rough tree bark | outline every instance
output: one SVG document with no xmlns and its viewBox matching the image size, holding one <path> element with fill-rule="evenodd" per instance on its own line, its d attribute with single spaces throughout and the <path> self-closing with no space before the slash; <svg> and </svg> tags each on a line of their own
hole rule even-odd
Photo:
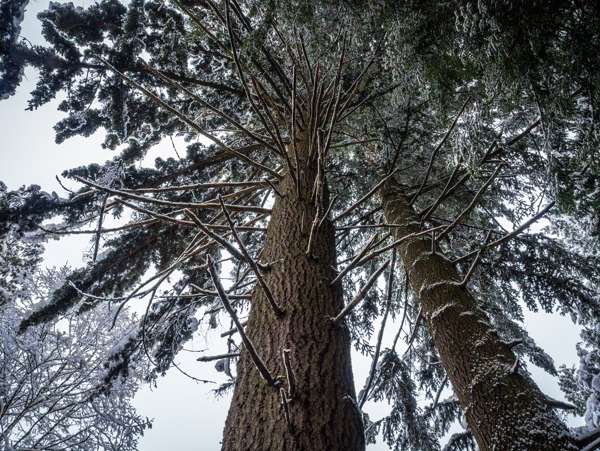
<svg viewBox="0 0 600 451">
<path fill-rule="evenodd" d="M 410 283 L 419 300 L 421 311 L 454 391 L 465 412 L 467 422 L 481 450 L 538 450 L 543 451 L 576 449 L 567 428 L 547 404 L 544 395 L 530 378 L 517 371 L 516 357 L 508 345 L 501 340 L 468 290 L 461 284 L 462 280 L 452 263 L 438 253 L 432 254 L 431 237 L 420 237 L 401 243 L 398 247 L 398 254 L 401 258 Z M 405 196 L 401 184 L 391 178 L 381 188 L 382 206 L 388 223 L 402 224 L 406 226 L 392 229 L 396 239 L 421 231 L 421 222 Z"/>
<path fill-rule="evenodd" d="M 273 377 L 280 377 L 286 392 L 288 387 L 282 354 L 284 349 L 288 349 L 296 384 L 295 393 L 288 405 L 290 424 L 286 421 L 279 389 L 269 385 L 261 377 L 247 351 L 243 349 L 238 364 L 236 385 L 224 432 L 223 450 L 361 450 L 365 448 L 361 414 L 356 404 L 350 358 L 350 341 L 348 331 L 342 327 L 334 327 L 330 320 L 343 308 L 343 298 L 339 284 L 332 286 L 330 282 L 335 278 L 336 253 L 334 227 L 328 219 L 324 221 L 315 236 L 312 257 L 306 254 L 312 223 L 317 212 L 312 189 L 319 173 L 315 156 L 310 157 L 307 132 L 298 135 L 296 148 L 299 168 L 299 194 L 297 190 L 295 177 L 289 173 L 280 181 L 278 189 L 282 195 L 276 197 L 267 231 L 265 247 L 261 255 L 261 263 L 271 264 L 271 269 L 262 275 L 285 314 L 278 317 L 268 303 L 263 291 L 257 287 L 254 293 L 246 331 Z M 327 203 L 327 192 L 323 198 Z"/>
</svg>

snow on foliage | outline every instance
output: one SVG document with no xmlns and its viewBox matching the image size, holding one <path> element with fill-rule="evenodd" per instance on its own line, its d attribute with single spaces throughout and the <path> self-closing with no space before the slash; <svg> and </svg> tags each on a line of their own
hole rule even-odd
<svg viewBox="0 0 600 451">
<path fill-rule="evenodd" d="M 106 354 L 131 328 L 131 319 L 126 312 L 122 312 L 114 328 L 110 328 L 115 312 L 110 305 L 103 305 L 85 314 L 77 315 L 71 312 L 65 315 L 57 322 L 31 327 L 22 334 L 17 333 L 20 323 L 30 310 L 35 308 L 63 281 L 70 268 L 42 270 L 21 280 L 19 293 L 11 293 L 11 300 L 0 307 L 0 432 L 6 449 L 115 450 L 133 450 L 137 448 L 137 440 L 151 424 L 149 420 L 138 415 L 131 404 L 132 398 L 147 370 L 142 366 L 128 379 L 113 383 L 110 392 L 100 394 L 95 381 L 101 381 L 105 370 Z"/>
</svg>

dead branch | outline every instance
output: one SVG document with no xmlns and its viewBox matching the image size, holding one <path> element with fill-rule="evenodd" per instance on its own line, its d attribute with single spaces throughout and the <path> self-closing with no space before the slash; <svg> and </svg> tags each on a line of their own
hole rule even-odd
<svg viewBox="0 0 600 451">
<path fill-rule="evenodd" d="M 232 154 L 241 160 L 252 166 L 270 174 L 277 179 L 282 178 L 279 174 L 271 169 L 261 164 L 256 162 L 250 158 L 232 148 L 215 136 L 202 128 L 197 123 L 180 112 L 175 108 L 168 104 L 153 93 L 126 75 L 119 71 L 109 63 L 96 55 L 99 60 L 114 72 L 148 97 L 152 101 L 173 115 L 196 131 L 196 132 L 210 140 L 225 151 Z"/>
<path fill-rule="evenodd" d="M 438 226 L 433 228 L 425 230 L 420 232 L 412 233 L 403 237 L 380 249 L 378 249 L 367 255 L 358 262 L 355 266 L 360 266 L 371 259 L 376 257 L 389 250 L 397 246 L 401 243 L 407 240 L 413 239 L 421 236 L 429 234 L 440 229 L 445 226 Z"/>
<path fill-rule="evenodd" d="M 454 180 L 461 166 L 463 161 L 462 154 L 459 159 L 444 188 L 442 192 L 438 197 L 434 203 L 429 207 L 419 214 L 421 217 L 421 221 L 425 222 L 430 216 L 438 207 L 445 199 L 448 192 L 451 184 Z"/>
<path fill-rule="evenodd" d="M 208 362 L 216 360 L 227 359 L 232 358 L 239 357 L 240 353 L 227 353 L 229 354 L 225 354 L 210 356 L 206 356 L 198 357 L 196 360 L 200 362 Z"/>
<path fill-rule="evenodd" d="M 236 327 L 228 331 L 221 333 L 220 336 L 223 337 L 229 336 L 234 334 L 238 332 L 238 328 Z M 244 327 L 247 325 L 247 321 L 242 321 L 244 322 L 241 322 L 242 327 Z"/>
<path fill-rule="evenodd" d="M 261 375 L 268 385 L 277 387 L 279 385 L 276 380 L 271 375 L 263 361 L 258 354 L 253 344 L 244 331 L 242 324 L 239 320 L 219 279 L 216 267 L 210 255 L 207 255 L 206 260 L 209 273 L 225 309 L 232 319 L 237 328 L 241 338 L 251 358 Z"/>
<path fill-rule="evenodd" d="M 370 371 L 365 386 L 359 395 L 358 403 L 361 410 L 368 398 L 372 383 L 374 379 L 377 368 L 377 363 L 379 359 L 380 352 L 386 325 L 392 302 L 393 285 L 394 277 L 394 270 L 396 258 L 396 250 L 394 249 L 392 253 L 389 276 L 387 282 L 387 295 L 386 306 L 382 321 L 378 335 L 374 354 L 373 355 Z"/>
<path fill-rule="evenodd" d="M 477 254 L 462 282 L 461 283 L 462 286 L 465 287 L 467 286 L 468 282 L 473 274 L 475 269 L 479 262 L 482 254 L 485 250 L 488 244 L 491 237 L 492 231 L 488 231 L 488 232 L 484 242 L 482 246 L 477 253 Z"/>
<path fill-rule="evenodd" d="M 268 301 L 271 307 L 278 316 L 282 316 L 284 314 L 284 310 L 278 305 L 273 296 L 272 292 L 262 277 L 261 270 L 268 269 L 263 265 L 259 265 L 250 255 L 242 241 L 237 233 L 235 226 L 224 203 L 220 197 L 222 210 L 230 227 L 232 234 L 240 249 L 245 261 L 248 263 L 255 273 L 256 278 Z"/>
<path fill-rule="evenodd" d="M 352 260 L 336 277 L 331 283 L 333 285 L 341 281 L 344 276 L 352 269 L 353 269 L 361 258 L 370 250 L 374 243 L 377 238 L 377 234 L 374 234 L 363 248 Z"/>
<path fill-rule="evenodd" d="M 504 165 L 504 163 L 500 163 L 496 168 L 494 172 L 479 190 L 476 194 L 471 202 L 467 208 L 448 226 L 439 234 L 438 239 L 441 239 L 449 233 L 454 227 L 461 222 L 470 215 L 470 214 L 479 203 L 485 192 L 497 176 Z"/>
<path fill-rule="evenodd" d="M 332 222 L 336 222 L 345 217 L 359 206 L 365 201 L 378 191 L 381 186 L 391 177 L 396 173 L 396 169 L 389 174 L 385 177 L 366 194 L 355 202 L 355 203 L 350 206 L 344 211 L 334 218 L 333 217 Z"/>
<path fill-rule="evenodd" d="M 368 292 L 373 285 L 377 280 L 379 276 L 387 267 L 391 263 L 391 258 L 383 263 L 372 275 L 363 287 L 356 296 L 336 317 L 332 319 L 333 324 L 337 326 L 350 312 L 364 297 Z"/>
<path fill-rule="evenodd" d="M 493 242 L 488 245 L 487 248 L 492 248 L 500 245 L 512 239 L 521 233 L 546 214 L 550 209 L 554 207 L 556 201 L 551 201 L 546 207 L 533 217 L 520 226 L 512 232 Z M 472 257 L 480 251 L 473 251 L 454 261 L 455 263 L 459 263 Z"/>
<path fill-rule="evenodd" d="M 450 127 L 442 139 L 436 147 L 433 152 L 431 156 L 428 168 L 420 186 L 420 187 L 412 198 L 410 204 L 412 205 L 421 193 L 427 182 L 430 174 L 433 167 L 434 162 L 438 152 L 446 141 L 455 127 L 460 117 L 466 108 L 471 99 L 471 96 L 469 96 L 459 111 Z"/>
</svg>

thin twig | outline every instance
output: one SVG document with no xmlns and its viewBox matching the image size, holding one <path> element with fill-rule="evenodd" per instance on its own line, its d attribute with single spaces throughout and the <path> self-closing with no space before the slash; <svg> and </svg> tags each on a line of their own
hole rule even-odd
<svg viewBox="0 0 600 451">
<path fill-rule="evenodd" d="M 191 210 L 185 209 L 184 211 L 185 215 L 189 217 L 207 236 L 226 248 L 227 251 L 235 258 L 242 261 L 247 261 L 244 255 L 239 251 L 230 243 L 226 239 L 212 231 L 207 228 L 200 220 Z"/>
<path fill-rule="evenodd" d="M 92 187 L 98 190 L 145 203 L 168 206 L 179 208 L 198 209 L 221 209 L 220 202 L 209 202 L 197 203 L 168 201 L 139 195 L 124 191 L 115 189 L 100 185 L 91 181 L 78 176 L 74 176 L 75 179 L 84 184 Z M 243 205 L 227 204 L 227 209 L 234 211 L 243 211 L 259 213 L 271 213 L 270 209 L 248 205 Z M 249 189 L 248 191 L 244 190 L 231 194 L 246 194 L 254 189 Z"/>
<path fill-rule="evenodd" d="M 212 105 L 179 83 L 172 80 L 153 68 L 143 60 L 142 65 L 151 73 L 152 73 L 168 84 L 183 92 L 186 95 L 210 111 L 214 113 L 232 125 L 254 141 L 261 144 L 279 154 L 279 149 L 275 148 L 274 146 L 263 139 L 255 133 L 249 130 L 244 126 L 225 112 Z"/>
<path fill-rule="evenodd" d="M 190 283 L 190 286 L 195 289 L 198 293 L 192 293 L 192 295 L 213 296 L 218 296 L 218 293 L 216 291 L 208 290 L 204 289 L 193 283 Z M 228 294 L 230 299 L 241 300 L 246 300 L 251 299 L 252 295 L 249 293 L 247 294 L 242 294 L 238 295 Z"/>
<path fill-rule="evenodd" d="M 488 232 L 483 245 L 477 253 L 476 257 L 472 263 L 472 264 L 460 285 L 466 287 L 478 264 L 480 260 L 482 254 L 486 249 L 488 244 L 491 237 L 492 231 L 488 231 Z"/>
<path fill-rule="evenodd" d="M 404 275 L 404 299 L 403 314 L 398 331 L 394 338 L 392 345 L 391 350 L 395 352 L 395 349 L 400 336 L 403 329 L 404 323 L 407 317 L 408 305 L 409 291 L 408 274 L 405 268 Z"/>
<path fill-rule="evenodd" d="M 396 250 L 394 249 L 392 253 L 389 276 L 387 282 L 387 299 L 386 306 L 378 336 L 377 341 L 367 382 L 361 393 L 360 399 L 358 401 L 359 407 L 362 408 L 367 400 L 376 371 L 385 329 L 392 302 L 392 298 L 394 275 L 394 270 L 396 258 Z"/>
<path fill-rule="evenodd" d="M 108 193 L 103 196 L 102 203 L 98 219 L 98 223 L 96 231 L 96 235 L 93 254 L 92 262 L 94 263 L 96 262 L 99 249 L 100 241 L 102 233 L 102 226 L 105 212 L 107 203 L 109 197 Z"/>
<path fill-rule="evenodd" d="M 442 192 L 433 204 L 420 214 L 422 223 L 426 221 L 430 216 L 444 200 L 447 193 L 450 188 L 450 186 L 456 176 L 458 171 L 462 164 L 463 158 L 461 154 L 456 165 Z"/>
<path fill-rule="evenodd" d="M 168 104 L 153 93 L 126 75 L 119 71 L 109 63 L 96 55 L 99 60 L 114 72 L 144 94 L 151 100 L 162 108 L 170 113 L 189 126 L 201 135 L 209 139 L 225 151 L 234 155 L 250 165 L 268 173 L 277 178 L 281 178 L 280 174 L 265 166 L 256 162 L 250 158 L 230 147 L 218 138 L 200 127 L 196 122 L 180 112 L 175 108 Z"/>
<path fill-rule="evenodd" d="M 416 238 L 425 235 L 429 234 L 440 229 L 444 227 L 443 225 L 429 229 L 419 232 L 412 233 L 392 242 L 392 243 L 374 251 L 363 258 L 355 265 L 360 266 L 371 259 L 374 258 L 408 240 Z"/>
<path fill-rule="evenodd" d="M 148 188 L 126 189 L 120 190 L 127 193 L 158 193 L 178 191 L 186 191 L 200 189 L 230 187 L 264 187 L 271 182 L 278 180 L 267 180 L 269 179 L 261 181 L 226 182 L 218 182 L 202 183 L 186 185 L 172 186 L 161 188 Z"/>
<path fill-rule="evenodd" d="M 416 337 L 419 325 L 423 317 L 421 308 L 420 307 L 413 326 L 413 329 L 409 338 L 407 342 L 407 348 L 405 352 L 405 354 L 409 351 Z"/>
<path fill-rule="evenodd" d="M 432 405 L 430 409 L 432 411 L 434 411 L 438 405 L 439 399 L 444 388 L 448 380 L 448 378 L 447 374 L 445 374 L 436 393 L 433 404 Z"/>
</svg>

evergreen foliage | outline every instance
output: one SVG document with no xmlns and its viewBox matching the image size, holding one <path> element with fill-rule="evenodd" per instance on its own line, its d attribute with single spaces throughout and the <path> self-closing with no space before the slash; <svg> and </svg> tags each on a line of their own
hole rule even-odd
<svg viewBox="0 0 600 451">
<path fill-rule="evenodd" d="M 435 251 L 452 261 L 502 341 L 514 344 L 514 353 L 556 376 L 553 359 L 533 341 L 522 324 L 524 308 L 568 315 L 583 328 L 579 370 L 560 368 L 561 385 L 579 413 L 585 413 L 587 431 L 598 429 L 598 362 L 600 182 L 596 104 L 600 94 L 600 11 L 596 2 L 404 1 L 357 2 L 253 1 L 102 1 L 85 10 L 68 3 L 53 3 L 40 17 L 48 47 L 31 46 L 18 40 L 22 2 L 3 2 L 0 23 L 12 24 L 0 47 L 2 98 L 13 94 L 25 64 L 35 66 L 41 74 L 28 106 L 37 109 L 62 92 L 67 95 L 58 108 L 66 115 L 55 127 L 57 142 L 105 131 L 104 147 L 120 151 L 111 161 L 65 171 L 62 176 L 80 181 L 83 187 L 63 200 L 34 186 L 10 192 L 0 185 L 0 239 L 28 248 L 25 239 L 43 228 L 50 234 L 89 233 L 93 240 L 88 266 L 74 270 L 46 303 L 21 322 L 22 334 L 69 311 L 127 304 L 130 300 L 150 296 L 149 309 L 113 359 L 104 379 L 107 388 L 131 374 L 129 367 L 148 356 L 156 364 L 150 379 L 166 372 L 185 342 L 228 318 L 206 269 L 206 258 L 233 257 L 232 286 L 226 290 L 239 316 L 246 316 L 252 291 L 264 268 L 256 269 L 280 180 L 300 169 L 293 150 L 301 131 L 314 131 L 314 154 L 320 157 L 313 199 L 323 219 L 330 217 L 336 224 L 337 271 L 347 273 L 340 283 L 348 305 L 387 259 L 394 224 L 386 224 L 375 188 L 386 176 L 395 176 L 420 217 L 422 230 L 435 230 Z M 440 441 L 465 408 L 454 398 L 441 399 L 448 376 L 419 311 L 419 293 L 410 293 L 402 268 L 391 266 L 386 294 L 374 285 L 343 321 L 357 350 L 374 357 L 372 376 L 359 398 L 390 403 L 390 415 L 365 424 L 368 441 L 378 432 L 392 449 L 441 449 Z M 157 159 L 153 169 L 136 166 L 150 148 L 176 136 L 188 142 L 186 152 L 177 159 Z M 444 450 L 475 450 L 472 432 L 453 434 Z M 0 295 L 10 288 L 17 266 L 3 270 Z M 544 216 L 549 224 L 535 233 L 521 226 Z M 109 214 L 122 224 L 111 229 L 103 224 Z M 47 227 L 43 221 L 60 216 L 63 224 Z M 242 345 L 238 339 L 227 342 L 230 353 Z M 393 331 L 394 341 L 376 328 L 381 325 Z M 234 366 L 237 357 L 225 357 L 222 367 Z M 314 218 L 304 218 L 309 231 Z"/>
</svg>

